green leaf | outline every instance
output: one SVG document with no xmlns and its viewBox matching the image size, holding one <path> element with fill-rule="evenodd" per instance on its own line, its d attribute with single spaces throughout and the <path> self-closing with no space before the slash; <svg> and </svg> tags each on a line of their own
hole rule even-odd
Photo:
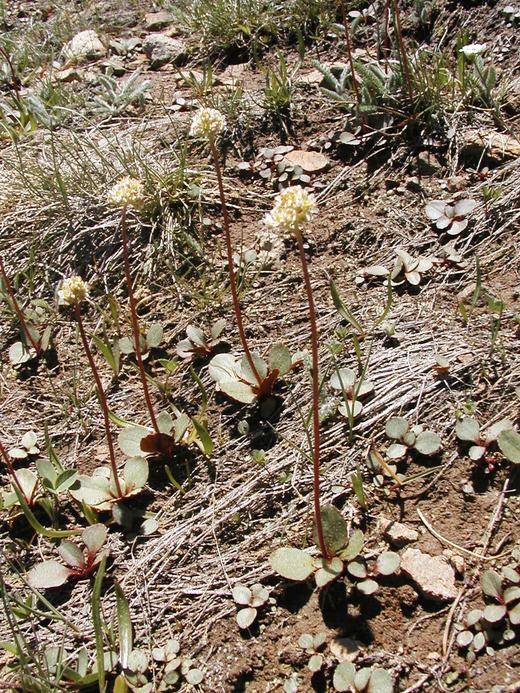
<svg viewBox="0 0 520 693">
<path fill-rule="evenodd" d="M 92 619 L 94 628 L 96 651 L 96 656 L 98 679 L 99 689 L 100 693 L 104 693 L 106 688 L 105 667 L 105 660 L 101 603 L 101 593 L 106 567 L 106 556 L 103 556 L 97 571 L 92 592 L 92 598 L 91 602 L 92 610 Z"/>
<path fill-rule="evenodd" d="M 287 579 L 297 581 L 304 581 L 312 574 L 314 567 L 312 559 L 310 555 L 300 549 L 289 547 L 284 547 L 276 550 L 270 555 L 269 560 L 271 566 L 276 573 Z"/>
<path fill-rule="evenodd" d="M 385 428 L 385 433 L 388 438 L 392 439 L 399 440 L 407 433 L 409 429 L 409 425 L 406 419 L 402 417 L 390 417 L 386 423 Z"/>
<path fill-rule="evenodd" d="M 329 555 L 335 555 L 346 545 L 348 538 L 348 534 L 347 525 L 343 517 L 338 509 L 332 505 L 326 505 L 321 508 L 321 518 L 324 542 Z M 314 521 L 313 530 L 313 540 L 317 547 L 319 547 L 319 539 L 316 524 Z"/>
<path fill-rule="evenodd" d="M 250 589 L 246 586 L 240 583 L 235 585 L 232 591 L 232 596 L 235 602 L 240 605 L 249 605 L 252 598 L 252 593 Z"/>
<path fill-rule="evenodd" d="M 42 536 L 50 538 L 64 538 L 73 535 L 78 534 L 80 530 L 56 530 L 44 527 L 37 519 L 27 503 L 25 498 L 16 485 L 13 485 L 13 489 L 20 505 L 28 522 L 35 531 Z"/>
<path fill-rule="evenodd" d="M 155 348 L 159 346 L 163 340 L 164 335 L 164 331 L 162 326 L 158 323 L 153 323 L 149 328 L 146 335 L 146 341 L 148 348 Z"/>
<path fill-rule="evenodd" d="M 124 354 L 132 354 L 134 351 L 134 344 L 132 340 L 128 337 L 123 337 L 118 340 L 118 344 L 120 352 Z"/>
<path fill-rule="evenodd" d="M 124 670 L 127 666 L 129 656 L 133 648 L 133 639 L 132 626 L 129 605 L 120 584 L 116 581 L 115 586 L 117 614 L 119 637 L 119 661 Z"/>
<path fill-rule="evenodd" d="M 364 563 L 359 561 L 355 561 L 348 563 L 347 568 L 349 574 L 357 578 L 362 579 L 366 578 L 367 572 L 366 567 Z"/>
<path fill-rule="evenodd" d="M 342 300 L 333 281 L 330 281 L 329 287 L 330 285 L 331 296 L 335 307 L 338 312 L 360 335 L 364 335 L 365 331 L 361 324 L 349 310 Z"/>
<path fill-rule="evenodd" d="M 101 548 L 105 542 L 107 537 L 107 529 L 104 524 L 100 523 L 92 525 L 83 530 L 81 537 L 87 548 L 88 553 L 91 558 L 95 556 Z"/>
<path fill-rule="evenodd" d="M 348 544 L 345 550 L 341 552 L 340 557 L 344 560 L 351 561 L 358 556 L 361 552 L 363 548 L 364 542 L 364 536 L 362 531 L 356 528 L 352 533 L 349 539 Z"/>
<path fill-rule="evenodd" d="M 238 377 L 237 372 L 237 366 L 236 359 L 230 354 L 218 354 L 212 358 L 208 366 L 209 376 L 218 383 L 222 381 L 237 380 Z"/>
<path fill-rule="evenodd" d="M 58 549 L 58 553 L 67 565 L 74 569 L 82 569 L 85 565 L 85 561 L 84 554 L 78 546 L 70 541 L 65 540 L 60 543 Z"/>
<path fill-rule="evenodd" d="M 437 454 L 442 449 L 442 442 L 439 436 L 435 433 L 431 431 L 424 431 L 419 433 L 415 441 L 415 449 L 422 455 L 428 456 Z"/>
<path fill-rule="evenodd" d="M 246 404 L 252 404 L 256 399 L 256 395 L 249 384 L 230 380 L 228 381 L 221 381 L 219 384 L 221 391 L 228 396 L 236 401 Z"/>
<path fill-rule="evenodd" d="M 464 416 L 462 419 L 457 421 L 456 428 L 456 434 L 459 439 L 463 441 L 470 441 L 476 443 L 480 443 L 480 426 L 477 420 L 468 416 Z"/>
<path fill-rule="evenodd" d="M 126 461 L 123 471 L 123 477 L 125 481 L 126 489 L 126 494 L 134 490 L 143 488 L 146 484 L 149 474 L 149 466 L 147 461 L 142 457 L 133 457 Z"/>
<path fill-rule="evenodd" d="M 271 369 L 278 369 L 281 376 L 282 376 L 289 372 L 292 366 L 292 359 L 290 351 L 282 344 L 274 344 L 271 348 L 269 352 L 268 362 Z"/>
<path fill-rule="evenodd" d="M 356 378 L 355 373 L 352 369 L 348 368 L 337 369 L 333 374 L 330 379 L 330 386 L 337 390 L 343 391 L 347 391 L 354 385 Z"/>
<path fill-rule="evenodd" d="M 120 366 L 119 353 L 120 345 L 114 345 L 114 349 L 111 348 L 109 344 L 105 343 L 102 339 L 94 335 L 92 338 L 97 348 L 101 353 L 116 376 L 119 374 Z"/>
<path fill-rule="evenodd" d="M 129 426 L 121 431 L 118 436 L 118 444 L 123 453 L 129 457 L 133 457 L 142 456 L 143 453 L 140 446 L 141 440 L 151 433 L 150 429 L 140 426 Z"/>
<path fill-rule="evenodd" d="M 240 371 L 243 378 L 253 385 L 257 385 L 257 379 L 253 372 L 248 360 L 244 354 L 240 362 Z M 266 378 L 268 371 L 267 363 L 259 356 L 255 353 L 251 354 L 252 360 L 260 378 L 262 381 Z"/>
<path fill-rule="evenodd" d="M 497 440 L 499 434 L 506 430 L 513 429 L 513 422 L 504 418 L 503 420 L 500 420 L 485 430 L 486 441 L 491 442 Z"/>
<path fill-rule="evenodd" d="M 377 591 L 379 587 L 377 582 L 371 579 L 367 579 L 360 582 L 356 583 L 356 588 L 360 591 L 367 596 L 373 594 Z"/>
<path fill-rule="evenodd" d="M 487 605 L 483 612 L 483 616 L 484 620 L 491 624 L 499 623 L 506 615 L 507 609 L 505 605 Z"/>
<path fill-rule="evenodd" d="M 406 455 L 408 450 L 407 446 L 399 443 L 392 443 L 388 448 L 386 452 L 387 457 L 391 460 L 398 460 L 403 459 Z"/>
<path fill-rule="evenodd" d="M 494 598 L 500 600 L 502 596 L 502 580 L 499 574 L 495 571 L 491 569 L 487 569 L 481 576 L 481 586 L 482 590 L 485 594 Z"/>
<path fill-rule="evenodd" d="M 498 437 L 498 445 L 503 455 L 511 462 L 515 464 L 520 464 L 520 434 L 512 429 L 501 431 Z"/>
<path fill-rule="evenodd" d="M 318 569 L 315 575 L 315 579 L 317 587 L 322 587 L 336 579 L 343 572 L 343 563 L 339 558 L 335 557 L 330 560 L 319 559 L 317 563 Z"/>
<path fill-rule="evenodd" d="M 201 670 L 197 668 L 193 668 L 188 671 L 185 677 L 187 683 L 193 686 L 198 685 L 203 681 L 204 676 Z"/>
<path fill-rule="evenodd" d="M 195 439 L 195 442 L 204 454 L 208 456 L 211 455 L 214 449 L 215 445 L 207 429 L 205 424 L 200 421 L 195 417 L 192 420 L 195 430 L 197 434 L 197 439 Z"/>
<path fill-rule="evenodd" d="M 159 431 L 166 434 L 170 434 L 174 426 L 174 422 L 172 417 L 170 413 L 166 411 L 162 411 L 157 415 L 156 419 Z"/>
<path fill-rule="evenodd" d="M 310 657 L 307 667 L 310 671 L 314 673 L 320 671 L 323 665 L 323 656 L 319 654 L 315 654 Z"/>
<path fill-rule="evenodd" d="M 27 576 L 29 585 L 37 589 L 46 589 L 60 586 L 66 583 L 71 574 L 71 570 L 55 560 L 47 560 L 33 567 L 29 572 Z"/>
<path fill-rule="evenodd" d="M 390 575 L 398 571 L 400 566 L 400 556 L 395 552 L 390 551 L 386 551 L 379 555 L 376 563 L 378 572 L 383 575 Z"/>
<path fill-rule="evenodd" d="M 345 693 L 351 690 L 353 686 L 356 673 L 355 665 L 350 662 L 341 662 L 336 668 L 333 677 L 333 688 L 340 693 Z"/>
<path fill-rule="evenodd" d="M 206 343 L 203 331 L 199 328 L 193 325 L 188 325 L 186 329 L 186 333 L 189 341 L 193 345 L 200 347 L 204 347 Z"/>
<path fill-rule="evenodd" d="M 8 355 L 9 359 L 13 365 L 20 365 L 28 361 L 32 358 L 31 354 L 22 342 L 16 342 L 9 347 Z"/>
<path fill-rule="evenodd" d="M 249 628 L 256 618 L 257 614 L 257 609 L 252 607 L 248 607 L 238 611 L 236 615 L 236 620 L 238 625 L 241 629 L 245 629 Z"/>
<path fill-rule="evenodd" d="M 368 685 L 367 693 L 393 693 L 394 689 L 393 681 L 391 675 L 387 670 L 380 668 L 374 668 L 371 673 Z"/>
</svg>

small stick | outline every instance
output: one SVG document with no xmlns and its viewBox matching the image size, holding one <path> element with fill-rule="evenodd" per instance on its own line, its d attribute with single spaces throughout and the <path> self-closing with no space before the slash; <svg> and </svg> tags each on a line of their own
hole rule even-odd
<svg viewBox="0 0 520 693">
<path fill-rule="evenodd" d="M 9 295 L 13 304 L 14 309 L 26 338 L 38 355 L 40 354 L 41 348 L 40 344 L 36 343 L 29 330 L 23 313 L 17 301 L 4 266 L 2 257 L 0 255 L 0 272 Z"/>
<path fill-rule="evenodd" d="M 109 409 L 102 383 L 85 332 L 78 301 L 75 301 L 73 305 L 84 349 L 88 359 L 90 367 L 94 377 L 103 414 L 105 430 L 109 449 L 110 459 L 110 463 L 118 496 L 120 498 L 124 497 L 121 487 L 117 471 L 117 467 L 114 448 L 110 430 Z"/>
<path fill-rule="evenodd" d="M 160 433 L 150 395 L 141 352 L 139 326 L 136 308 L 135 296 L 133 290 L 129 259 L 128 238 L 126 227 L 126 220 L 127 206 L 123 208 L 120 225 L 123 248 L 124 269 L 128 291 L 135 351 L 137 361 L 145 400 L 155 433 Z"/>
<path fill-rule="evenodd" d="M 9 473 L 13 479 L 21 494 L 25 497 L 25 494 L 19 481 L 11 461 L 7 452 L 1 441 L 0 442 L 0 453 L 4 459 Z"/>
</svg>

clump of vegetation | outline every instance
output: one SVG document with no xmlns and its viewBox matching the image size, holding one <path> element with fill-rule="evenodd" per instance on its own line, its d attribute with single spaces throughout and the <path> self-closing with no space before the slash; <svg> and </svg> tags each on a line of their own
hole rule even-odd
<svg viewBox="0 0 520 693">
<path fill-rule="evenodd" d="M 338 692 L 346 692 L 353 691 L 356 693 L 393 693 L 394 687 L 391 675 L 387 670 L 377 667 L 365 667 L 357 670 L 354 664 L 350 662 L 342 662 L 336 667 L 333 678 L 333 682 L 334 690 Z"/>
<path fill-rule="evenodd" d="M 177 356 L 185 360 L 190 361 L 195 358 L 202 358 L 210 356 L 214 351 L 216 347 L 222 343 L 221 336 L 226 327 L 227 323 L 225 319 L 221 319 L 211 326 L 208 337 L 201 328 L 190 324 L 186 329 L 187 338 L 179 342 L 176 347 Z"/>
<path fill-rule="evenodd" d="M 472 663 L 478 655 L 486 652 L 492 655 L 495 648 L 513 643 L 517 639 L 516 630 L 520 624 L 520 549 L 516 548 L 513 552 L 511 562 L 504 567 L 500 573 L 492 569 L 488 569 L 483 572 L 480 579 L 480 586 L 483 595 L 494 601 L 481 609 L 471 609 L 456 627 L 458 631 L 456 640 L 459 648 L 466 650 L 466 657 Z"/>
<path fill-rule="evenodd" d="M 468 452 L 470 458 L 475 461 L 483 460 L 487 465 L 489 471 L 493 471 L 498 461 L 497 452 L 497 447 L 504 457 L 514 464 L 520 464 L 520 436 L 514 429 L 512 421 L 505 419 L 500 420 L 482 432 L 478 421 L 474 417 L 464 416 L 456 423 L 456 436 L 464 443 L 471 443 Z"/>
<path fill-rule="evenodd" d="M 424 275 L 432 269 L 433 265 L 433 258 L 420 256 L 415 258 L 405 251 L 401 249 L 396 249 L 395 253 L 397 257 L 391 270 L 382 265 L 375 265 L 364 268 L 356 279 L 357 283 L 362 283 L 367 280 L 390 277 L 391 282 L 393 286 L 398 286 L 407 283 L 412 286 L 418 286 L 421 282 Z"/>
<path fill-rule="evenodd" d="M 308 669 L 313 673 L 321 670 L 324 664 L 324 657 L 321 652 L 326 644 L 327 634 L 323 632 L 313 635 L 307 632 L 301 635 L 298 640 L 298 644 L 309 656 L 309 660 L 307 664 Z"/>
<path fill-rule="evenodd" d="M 435 225 L 438 230 L 446 231 L 449 236 L 457 236 L 467 228 L 470 216 L 477 204 L 475 200 L 469 199 L 462 199 L 455 202 L 446 202 L 442 200 L 434 200 L 428 203 L 425 209 L 426 215 Z"/>
<path fill-rule="evenodd" d="M 387 457 L 392 460 L 399 460 L 404 459 L 410 450 L 414 450 L 421 455 L 428 456 L 436 455 L 442 450 L 442 442 L 438 434 L 430 430 L 426 430 L 420 425 L 410 426 L 407 420 L 402 417 L 390 417 L 386 423 L 385 428 L 385 434 L 391 440 L 396 441 L 389 445 L 386 452 Z"/>
<path fill-rule="evenodd" d="M 232 593 L 233 598 L 236 604 L 246 607 L 237 611 L 236 619 L 237 623 L 241 629 L 246 629 L 250 627 L 256 619 L 258 614 L 258 609 L 264 606 L 269 599 L 269 591 L 266 587 L 259 583 L 255 584 L 250 588 L 238 582 L 233 588 Z"/>
</svg>

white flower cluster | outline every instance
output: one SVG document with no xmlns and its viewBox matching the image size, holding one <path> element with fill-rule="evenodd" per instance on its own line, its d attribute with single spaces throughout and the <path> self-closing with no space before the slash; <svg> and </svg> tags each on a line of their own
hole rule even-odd
<svg viewBox="0 0 520 693">
<path fill-rule="evenodd" d="M 60 288 L 57 293 L 58 295 L 58 300 L 61 305 L 73 305 L 77 302 L 79 303 L 87 297 L 89 292 L 88 284 L 82 280 L 81 276 L 74 276 L 63 280 Z"/>
<path fill-rule="evenodd" d="M 224 115 L 218 110 L 210 108 L 202 108 L 197 111 L 192 120 L 190 131 L 190 136 L 198 138 L 215 138 L 223 131 L 226 126 L 226 120 Z"/>
<path fill-rule="evenodd" d="M 131 207 L 137 209 L 143 205 L 145 198 L 143 182 L 128 176 L 123 178 L 110 189 L 107 196 L 110 203 L 120 207 Z"/>
<path fill-rule="evenodd" d="M 463 53 L 466 58 L 474 58 L 483 53 L 487 49 L 487 44 L 481 44 L 475 43 L 477 44 L 468 44 L 463 47 L 458 52 Z"/>
<path fill-rule="evenodd" d="M 308 222 L 317 209 L 315 198 L 300 186 L 294 186 L 286 189 L 281 192 L 276 196 L 274 206 L 271 212 L 265 217 L 265 222 L 268 227 L 277 228 L 290 234 L 298 234 L 301 227 L 304 223 Z"/>
<path fill-rule="evenodd" d="M 258 248 L 257 263 L 260 267 L 265 268 L 279 265 L 282 258 L 285 252 L 285 245 L 282 237 L 269 228 L 264 228 L 255 233 L 255 238 Z"/>
</svg>

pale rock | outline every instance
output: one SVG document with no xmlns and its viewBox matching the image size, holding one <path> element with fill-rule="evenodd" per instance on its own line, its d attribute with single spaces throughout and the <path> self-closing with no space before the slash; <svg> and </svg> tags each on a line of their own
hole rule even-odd
<svg viewBox="0 0 520 693">
<path fill-rule="evenodd" d="M 461 152 L 466 159 L 480 159 L 483 155 L 494 160 L 499 163 L 520 157 L 520 143 L 517 138 L 502 132 L 484 128 L 477 130 L 470 130 L 463 133 Z"/>
<path fill-rule="evenodd" d="M 381 518 L 379 523 L 385 537 L 391 544 L 399 548 L 409 543 L 416 541 L 419 537 L 419 533 L 406 525 L 386 518 Z"/>
<path fill-rule="evenodd" d="M 155 70 L 167 64 L 181 65 L 187 57 L 186 45 L 178 39 L 159 33 L 155 34 L 150 34 L 144 39 L 143 46 L 143 50 L 150 62 L 150 67 Z"/>
<path fill-rule="evenodd" d="M 293 150 L 285 155 L 285 159 L 294 166 L 300 166 L 306 173 L 313 173 L 321 171 L 328 167 L 330 161 L 328 157 L 318 152 L 313 151 Z"/>
<path fill-rule="evenodd" d="M 80 63 L 101 58 L 106 55 L 107 49 L 100 39 L 96 32 L 92 30 L 85 30 L 75 35 L 63 48 L 63 55 L 68 62 Z"/>
<path fill-rule="evenodd" d="M 170 25 L 174 20 L 174 16 L 170 13 L 166 11 L 160 11 L 158 12 L 152 12 L 145 14 L 145 26 L 146 30 L 151 31 L 156 31 L 166 27 Z"/>
<path fill-rule="evenodd" d="M 355 639 L 347 637 L 338 637 L 330 642 L 329 646 L 330 650 L 339 662 L 347 661 L 352 662 L 356 659 L 360 652 L 360 644 Z"/>
<path fill-rule="evenodd" d="M 453 601 L 457 595 L 454 570 L 444 556 L 433 556 L 409 547 L 401 556 L 401 571 L 410 578 L 425 597 L 434 601 L 441 602 Z"/>
</svg>

